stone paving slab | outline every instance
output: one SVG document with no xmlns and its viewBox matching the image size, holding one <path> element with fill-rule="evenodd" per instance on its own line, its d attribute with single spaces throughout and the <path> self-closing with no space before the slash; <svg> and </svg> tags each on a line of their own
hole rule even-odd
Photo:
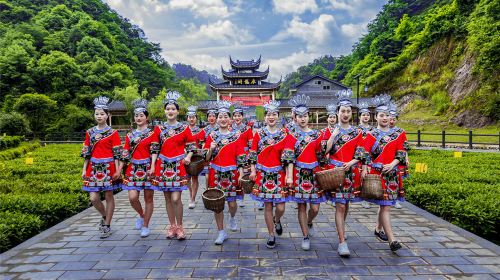
<svg viewBox="0 0 500 280">
<path fill-rule="evenodd" d="M 403 203 L 403 209 L 392 209 L 392 220 L 396 236 L 403 244 L 403 249 L 393 254 L 386 243 L 380 242 L 373 236 L 377 207 L 365 209 L 358 205 L 352 205 L 346 227 L 351 255 L 348 259 L 340 258 L 336 251 L 338 244 L 335 231 L 334 207 L 323 203 L 315 223 L 316 234 L 312 239 L 310 251 L 302 251 L 301 246 L 301 234 L 297 220 L 297 212 L 292 203 L 287 204 L 285 216 L 282 220 L 284 231 L 275 249 L 267 249 L 265 245 L 267 234 L 262 211 L 257 210 L 255 202 L 246 197 L 243 208 L 238 208 L 237 216 L 239 227 L 238 232 L 229 232 L 230 238 L 221 246 L 213 245 L 217 232 L 212 212 L 204 209 L 200 199 L 195 209 L 187 209 L 187 192 L 183 195 L 184 207 L 184 225 L 188 238 L 183 241 L 165 239 L 165 232 L 168 223 L 163 197 L 160 193 L 155 194 L 155 210 L 151 225 L 151 236 L 142 239 L 133 227 L 137 216 L 130 206 L 126 192 L 116 194 L 116 211 L 112 223 L 113 236 L 101 241 L 97 227 L 99 216 L 95 210 L 91 208 L 49 229 L 11 250 L 0 255 L 0 279 L 186 279 L 190 278 L 211 279 L 427 279 L 500 279 L 500 247 L 440 219 L 408 203 Z"/>
</svg>

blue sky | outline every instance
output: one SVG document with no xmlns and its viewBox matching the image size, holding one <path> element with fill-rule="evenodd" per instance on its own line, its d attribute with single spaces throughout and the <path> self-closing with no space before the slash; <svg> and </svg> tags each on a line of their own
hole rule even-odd
<svg viewBox="0 0 500 280">
<path fill-rule="evenodd" d="M 270 65 L 269 81 L 274 81 L 323 55 L 335 55 L 348 54 L 354 44 L 362 34 L 366 33 L 366 24 L 373 19 L 387 1 L 367 0 L 271 0 L 242 1 L 210 0 L 103 0 L 114 10 L 142 28 L 150 41 L 160 43 L 163 57 L 171 64 L 181 62 L 220 76 L 220 66 L 229 69 L 229 54 L 235 59 L 248 60 L 262 55 L 261 69 Z"/>
</svg>

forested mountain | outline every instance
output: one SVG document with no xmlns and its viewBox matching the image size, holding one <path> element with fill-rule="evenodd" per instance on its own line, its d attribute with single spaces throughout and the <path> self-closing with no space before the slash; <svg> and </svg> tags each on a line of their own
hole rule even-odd
<svg viewBox="0 0 500 280">
<path fill-rule="evenodd" d="M 129 104 L 132 99 L 141 96 L 151 98 L 156 97 L 155 102 L 161 102 L 158 93 L 167 89 L 182 89 L 185 94 L 183 102 L 190 103 L 197 97 L 206 97 L 205 87 L 192 80 L 181 81 L 160 54 L 161 50 L 159 44 L 149 42 L 141 29 L 122 17 L 99 0 L 0 0 L 0 106 L 3 112 L 0 116 L 0 132 L 12 132 L 4 126 L 14 121 L 20 124 L 26 122 L 18 120 L 22 113 L 28 121 L 30 129 L 36 134 L 41 135 L 63 131 L 81 131 L 92 122 L 91 110 L 93 97 L 100 95 L 123 99 Z"/>
<path fill-rule="evenodd" d="M 175 72 L 178 78 L 187 79 L 195 79 L 201 83 L 206 84 L 210 83 L 209 82 L 209 78 L 212 82 L 223 82 L 220 78 L 215 75 L 211 74 L 204 70 L 199 70 L 195 68 L 190 65 L 188 65 L 180 63 L 172 64 L 172 68 Z"/>
<path fill-rule="evenodd" d="M 452 120 L 457 124 L 471 127 L 485 125 L 500 120 L 500 96 L 499 91 L 500 75 L 500 1 L 476 0 L 450 0 L 428 1 L 390 0 L 368 26 L 368 32 L 353 47 L 351 54 L 339 58 L 323 57 L 287 76 L 282 93 L 286 94 L 287 87 L 297 82 L 303 77 L 319 73 L 348 85 L 355 85 L 355 76 L 360 74 L 361 89 L 365 85 L 369 86 L 368 96 L 388 91 L 399 102 L 405 113 L 420 114 L 428 114 Z"/>
</svg>

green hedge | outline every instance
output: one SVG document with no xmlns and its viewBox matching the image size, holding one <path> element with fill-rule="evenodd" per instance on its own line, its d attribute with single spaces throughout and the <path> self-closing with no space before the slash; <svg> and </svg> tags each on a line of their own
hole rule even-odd
<svg viewBox="0 0 500 280">
<path fill-rule="evenodd" d="M 43 225 L 43 221 L 36 215 L 13 212 L 8 211 L 6 212 L 0 212 L 0 252 L 3 252 L 13 247 L 27 239 L 35 235 L 42 229 Z"/>
<path fill-rule="evenodd" d="M 18 147 L 9 149 L 2 151 L 0 151 L 0 160 L 9 160 L 17 158 L 25 154 L 34 150 L 39 147 L 41 145 L 37 142 L 34 143 L 21 143 Z"/>
<path fill-rule="evenodd" d="M 416 173 L 412 172 L 410 177 L 405 182 L 408 201 L 452 223 L 498 244 L 500 242 L 498 225 L 500 224 L 500 177 L 500 154 L 494 153 L 463 153 L 463 158 L 453 158 L 453 152 L 436 150 L 428 151 L 411 150 L 409 155 L 411 162 L 411 172 L 417 162 L 426 163 L 428 167 L 428 173 Z"/>
<path fill-rule="evenodd" d="M 25 194 L 0 194 L 0 211 L 11 211 L 34 214 L 40 217 L 44 223 L 44 227 L 49 227 L 61 221 L 62 220 L 78 213 L 89 206 L 87 195 L 82 193 L 78 194 L 54 193 L 37 194 L 35 195 L 27 193 Z"/>
<path fill-rule="evenodd" d="M 19 146 L 22 141 L 23 138 L 20 136 L 0 136 L 0 150 L 4 150 L 9 148 L 13 148 Z"/>
</svg>

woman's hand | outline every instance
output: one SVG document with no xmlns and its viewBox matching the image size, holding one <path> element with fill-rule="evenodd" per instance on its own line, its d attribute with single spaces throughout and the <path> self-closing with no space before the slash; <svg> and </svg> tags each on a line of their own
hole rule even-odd
<svg viewBox="0 0 500 280">
<path fill-rule="evenodd" d="M 293 185 L 293 180 L 292 176 L 286 176 L 286 185 L 290 187 Z"/>
<path fill-rule="evenodd" d="M 191 156 L 189 155 L 185 157 L 184 160 L 183 159 L 185 165 L 189 165 L 191 161 Z"/>
<path fill-rule="evenodd" d="M 155 173 L 155 169 L 154 165 L 152 166 L 151 166 L 150 170 L 147 171 L 147 175 L 150 176 L 154 175 Z"/>
<path fill-rule="evenodd" d="M 117 170 L 112 176 L 112 180 L 116 180 L 120 179 L 121 175 L 119 170 Z"/>
<path fill-rule="evenodd" d="M 84 170 L 82 170 L 82 176 L 81 174 L 83 180 L 84 178 L 85 180 L 86 175 L 86 171 Z"/>
<path fill-rule="evenodd" d="M 256 171 L 254 170 L 253 169 L 249 175 L 249 179 L 255 182 L 256 178 Z"/>
<path fill-rule="evenodd" d="M 216 142 L 212 142 L 210 145 L 210 149 L 212 150 L 216 148 L 217 144 Z"/>
<path fill-rule="evenodd" d="M 363 168 L 361 172 L 361 178 L 363 178 L 364 179 L 368 173 L 367 169 L 365 168 Z"/>
<path fill-rule="evenodd" d="M 395 166 L 396 165 L 390 164 L 385 164 L 384 166 L 383 164 L 382 173 L 386 173 L 392 170 Z"/>
<path fill-rule="evenodd" d="M 358 162 L 354 160 L 352 160 L 348 162 L 343 164 L 342 169 L 343 167 L 344 171 L 346 171 L 350 170 L 351 167 L 356 163 Z"/>
</svg>

